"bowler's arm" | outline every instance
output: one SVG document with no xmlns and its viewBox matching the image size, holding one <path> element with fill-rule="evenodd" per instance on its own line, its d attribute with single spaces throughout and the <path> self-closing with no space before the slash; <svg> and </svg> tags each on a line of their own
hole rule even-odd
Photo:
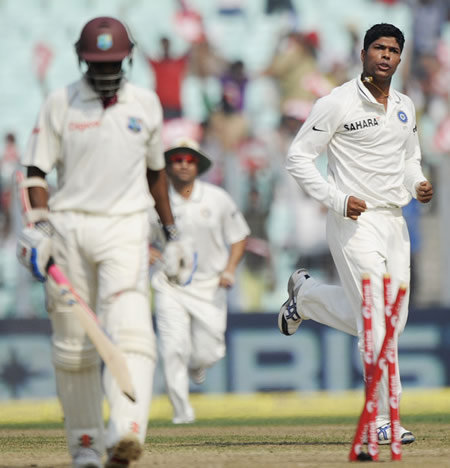
<svg viewBox="0 0 450 468">
<path fill-rule="evenodd" d="M 307 194 L 327 207 L 339 213 L 343 216 L 347 216 L 347 195 L 339 190 L 322 177 L 314 162 L 317 157 L 325 151 L 340 122 L 341 106 L 334 97 L 327 96 L 316 101 L 309 116 L 302 126 L 291 145 L 286 158 L 286 169 L 291 174 L 298 184 Z"/>
</svg>

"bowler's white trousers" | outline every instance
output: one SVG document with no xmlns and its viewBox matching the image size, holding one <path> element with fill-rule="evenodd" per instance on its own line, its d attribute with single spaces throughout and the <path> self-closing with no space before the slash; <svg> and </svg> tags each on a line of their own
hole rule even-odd
<svg viewBox="0 0 450 468">
<path fill-rule="evenodd" d="M 364 212 L 356 221 L 341 216 L 330 210 L 327 221 L 327 236 L 329 245 L 340 279 L 342 286 L 336 286 L 320 284 L 312 278 L 306 280 L 298 292 L 297 301 L 297 308 L 303 319 L 310 319 L 358 337 L 358 345 L 362 357 L 364 347 L 362 311 L 362 290 L 361 281 L 363 273 L 368 273 L 371 279 L 373 299 L 373 331 L 376 357 L 380 351 L 385 335 L 384 300 L 383 289 L 383 275 L 388 272 L 391 276 L 393 301 L 396 296 L 399 284 L 404 282 L 409 288 L 410 276 L 410 246 L 408 230 L 400 209 L 376 209 Z M 377 426 L 389 421 L 388 379 L 386 370 L 380 383 Z M 398 333 L 402 332 L 407 322 L 409 290 L 399 314 L 397 329 Z M 400 398 L 401 390 L 400 378 L 397 371 L 398 398 Z"/>
<path fill-rule="evenodd" d="M 225 356 L 225 336 L 227 317 L 227 302 L 226 289 L 218 287 L 219 277 L 184 287 L 172 285 L 160 274 L 152 283 L 155 288 L 155 306 L 160 350 L 163 362 L 167 391 L 168 395 L 173 407 L 173 422 L 189 421 L 195 418 L 194 411 L 189 401 L 189 369 L 208 368 Z"/>
</svg>

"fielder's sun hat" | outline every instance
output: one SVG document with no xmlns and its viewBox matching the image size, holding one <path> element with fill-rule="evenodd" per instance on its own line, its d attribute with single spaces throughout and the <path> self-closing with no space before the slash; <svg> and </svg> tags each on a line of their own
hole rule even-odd
<svg viewBox="0 0 450 468">
<path fill-rule="evenodd" d="M 192 155 L 198 158 L 198 173 L 199 175 L 207 171 L 210 167 L 212 163 L 210 159 L 202 152 L 201 153 L 199 145 L 196 141 L 189 138 L 180 138 L 176 140 L 171 148 L 165 151 L 164 156 L 165 156 L 166 164 L 170 164 L 170 157 L 178 153 L 187 153 Z"/>
</svg>

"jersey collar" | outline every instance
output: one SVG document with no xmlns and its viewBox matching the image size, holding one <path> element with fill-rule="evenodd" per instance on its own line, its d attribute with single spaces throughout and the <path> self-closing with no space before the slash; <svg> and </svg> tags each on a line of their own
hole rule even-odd
<svg viewBox="0 0 450 468">
<path fill-rule="evenodd" d="M 370 91 L 366 88 L 361 79 L 361 76 L 359 76 L 355 79 L 358 90 L 358 93 L 361 99 L 365 100 L 371 103 L 379 106 L 383 106 L 383 104 L 379 103 L 374 97 Z M 396 104 L 400 103 L 401 99 L 397 92 L 391 85 L 389 92 L 389 96 L 388 100 L 391 101 L 393 100 Z"/>
<path fill-rule="evenodd" d="M 195 180 L 192 193 L 188 200 L 184 198 L 174 189 L 172 185 L 169 186 L 169 193 L 171 200 L 175 205 L 179 205 L 188 201 L 198 202 L 201 200 L 203 189 L 202 184 L 199 180 Z"/>
<path fill-rule="evenodd" d="M 100 100 L 98 95 L 92 88 L 88 83 L 84 77 L 80 81 L 80 96 L 83 101 Z M 130 90 L 128 81 L 124 79 L 120 88 L 117 93 L 118 98 L 118 102 L 127 102 L 130 97 Z"/>
</svg>

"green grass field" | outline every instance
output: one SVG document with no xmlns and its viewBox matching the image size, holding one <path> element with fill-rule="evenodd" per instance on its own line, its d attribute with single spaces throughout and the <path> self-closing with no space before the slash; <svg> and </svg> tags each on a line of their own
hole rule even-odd
<svg viewBox="0 0 450 468">
<path fill-rule="evenodd" d="M 348 466 L 348 454 L 363 402 L 362 391 L 339 393 L 297 393 L 230 395 L 192 395 L 192 402 L 197 414 L 197 423 L 178 427 L 170 423 L 171 408 L 166 396 L 156 397 L 152 404 L 145 455 L 135 467 L 234 467 L 333 467 Z M 62 414 L 56 401 L 32 402 L 28 401 L 0 402 L 0 467 L 70 467 L 62 425 Z M 403 448 L 403 461 L 391 463 L 389 447 L 380 447 L 380 460 L 384 466 L 423 466 L 450 467 L 450 388 L 425 391 L 405 391 L 401 403 L 402 424 L 415 433 L 418 441 Z"/>
</svg>

